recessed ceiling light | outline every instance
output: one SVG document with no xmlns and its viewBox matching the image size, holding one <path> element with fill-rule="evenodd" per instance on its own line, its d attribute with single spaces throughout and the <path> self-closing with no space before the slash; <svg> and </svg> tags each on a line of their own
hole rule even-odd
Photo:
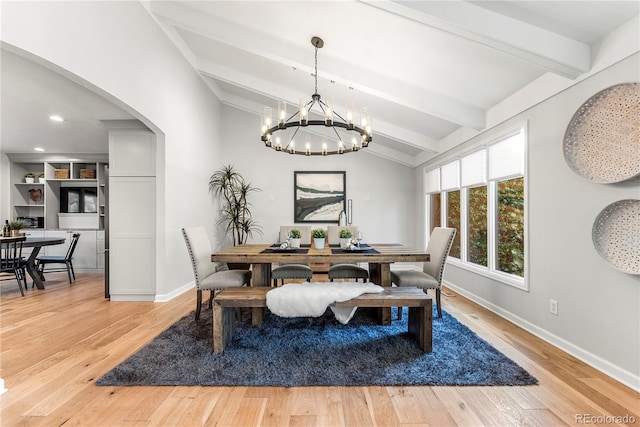
<svg viewBox="0 0 640 427">
<path fill-rule="evenodd" d="M 43 152 L 45 151 L 45 149 L 41 147 L 36 147 L 35 146 L 34 151 Z"/>
<path fill-rule="evenodd" d="M 59 122 L 63 122 L 64 120 L 64 118 L 58 115 L 52 115 L 48 117 L 50 118 L 49 119 L 53 121 Z"/>
</svg>

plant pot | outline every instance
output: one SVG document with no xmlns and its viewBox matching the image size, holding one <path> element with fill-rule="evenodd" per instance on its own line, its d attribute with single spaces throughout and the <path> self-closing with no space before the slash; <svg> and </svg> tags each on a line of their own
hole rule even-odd
<svg viewBox="0 0 640 427">
<path fill-rule="evenodd" d="M 289 243 L 291 248 L 300 248 L 301 240 L 300 238 L 289 238 Z"/>
<path fill-rule="evenodd" d="M 324 249 L 325 243 L 325 238 L 314 238 L 314 244 L 316 249 Z"/>
<path fill-rule="evenodd" d="M 351 238 L 340 238 L 340 248 L 344 249 L 348 247 L 351 241 Z"/>
<path fill-rule="evenodd" d="M 25 183 L 32 184 L 34 183 L 35 179 L 36 178 L 30 177 L 32 178 L 28 177 L 23 178 L 25 179 Z"/>
<path fill-rule="evenodd" d="M 21 235 L 21 230 L 17 229 L 15 230 L 11 230 L 10 232 L 10 236 L 13 237 L 20 237 Z"/>
</svg>

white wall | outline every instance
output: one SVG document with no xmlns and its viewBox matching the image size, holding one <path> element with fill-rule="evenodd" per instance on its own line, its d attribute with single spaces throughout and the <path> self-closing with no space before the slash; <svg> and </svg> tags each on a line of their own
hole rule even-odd
<svg viewBox="0 0 640 427">
<path fill-rule="evenodd" d="M 220 104 L 199 76 L 174 47 L 139 2 L 2 2 L 2 39 L 7 49 L 15 47 L 34 55 L 31 59 L 54 64 L 68 77 L 100 93 L 138 118 L 158 135 L 157 208 L 157 299 L 169 298 L 179 288 L 193 280 L 191 268 L 180 231 L 183 226 L 197 224 L 208 225 L 213 237 L 212 220 L 217 214 L 207 196 L 210 167 L 220 162 Z"/>
<path fill-rule="evenodd" d="M 416 237 L 413 231 L 416 217 L 415 183 L 413 179 L 413 169 L 370 154 L 364 149 L 358 152 L 324 157 L 291 155 L 266 148 L 260 138 L 258 116 L 230 107 L 225 106 L 223 112 L 223 155 L 221 163 L 211 163 L 211 173 L 224 164 L 233 164 L 246 179 L 263 190 L 251 196 L 255 213 L 254 218 L 262 225 L 264 236 L 254 235 L 253 242 L 277 242 L 278 226 L 293 224 L 294 215 L 293 190 L 294 171 L 346 171 L 346 197 L 353 200 L 353 225 L 359 226 L 365 240 L 379 242 L 393 242 L 416 245 Z M 327 225 L 311 223 L 313 228 Z"/>
<path fill-rule="evenodd" d="M 563 154 L 563 139 L 568 123 L 580 105 L 597 92 L 615 84 L 640 80 L 640 54 L 636 54 L 602 71 L 519 114 L 468 142 L 473 142 L 526 120 L 529 128 L 527 189 L 528 193 L 528 293 L 451 265 L 446 268 L 445 281 L 453 288 L 633 387 L 640 388 L 640 277 L 622 273 L 609 266 L 595 251 L 591 237 L 593 222 L 601 210 L 611 203 L 623 199 L 640 197 L 640 187 L 628 185 L 603 185 L 590 183 L 573 172 L 566 164 Z M 558 316 L 552 315 L 549 310 L 549 299 L 558 300 Z M 422 168 L 417 168 L 415 180 L 422 179 Z"/>
</svg>

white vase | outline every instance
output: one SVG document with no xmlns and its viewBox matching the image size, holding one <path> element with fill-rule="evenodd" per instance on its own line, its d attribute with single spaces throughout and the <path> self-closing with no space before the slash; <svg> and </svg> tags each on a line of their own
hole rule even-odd
<svg viewBox="0 0 640 427">
<path fill-rule="evenodd" d="M 34 183 L 35 178 L 31 177 L 25 177 L 24 180 L 25 178 L 25 183 L 32 184 Z"/>
<path fill-rule="evenodd" d="M 291 248 L 300 248 L 301 240 L 300 238 L 289 238 L 289 243 Z"/>
<path fill-rule="evenodd" d="M 325 238 L 314 238 L 314 244 L 316 249 L 324 249 L 325 243 Z"/>
<path fill-rule="evenodd" d="M 351 238 L 340 238 L 340 248 L 344 249 L 348 247 L 351 241 Z"/>
</svg>

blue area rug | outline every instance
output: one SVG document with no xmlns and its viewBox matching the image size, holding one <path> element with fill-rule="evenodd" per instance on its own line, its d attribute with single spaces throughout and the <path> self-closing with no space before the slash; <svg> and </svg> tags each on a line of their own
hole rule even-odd
<svg viewBox="0 0 640 427">
<path fill-rule="evenodd" d="M 281 318 L 268 313 L 261 327 L 251 326 L 247 318 L 241 323 L 233 339 L 222 354 L 212 353 L 212 312 L 204 308 L 199 321 L 194 321 L 194 314 L 190 313 L 161 334 L 146 346 L 99 379 L 96 384 L 104 386 L 183 385 L 219 386 L 307 386 L 434 385 L 535 385 L 538 380 L 444 311 L 442 318 L 437 318 L 434 305 L 433 328 L 433 351 L 425 355 L 407 332 L 407 312 L 403 313 L 403 320 L 394 320 L 391 326 L 380 326 L 372 310 L 360 309 L 348 325 L 339 324 L 330 310 L 319 318 Z"/>
</svg>

